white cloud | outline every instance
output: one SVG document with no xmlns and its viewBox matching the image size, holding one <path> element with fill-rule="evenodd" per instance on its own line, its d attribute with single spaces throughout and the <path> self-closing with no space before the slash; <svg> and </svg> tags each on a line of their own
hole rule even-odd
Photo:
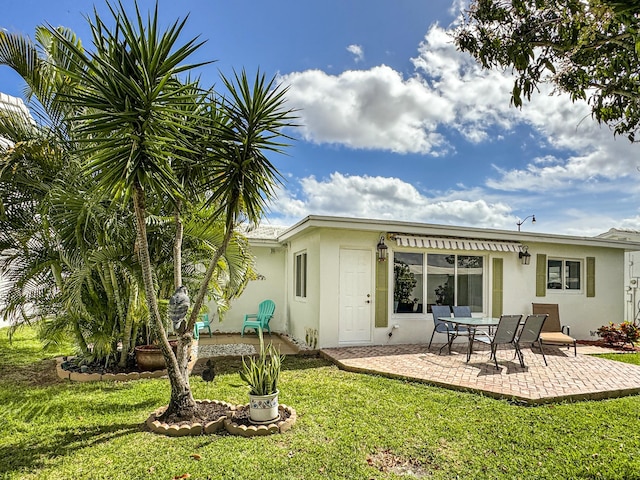
<svg viewBox="0 0 640 480">
<path fill-rule="evenodd" d="M 292 222 L 310 214 L 399 220 L 442 224 L 480 226 L 499 228 L 511 228 L 515 223 L 515 218 L 506 204 L 498 202 L 491 203 L 483 199 L 472 200 L 457 198 L 449 192 L 437 197 L 428 197 L 419 192 L 414 186 L 397 178 L 366 176 L 350 176 L 335 172 L 327 179 L 319 180 L 313 176 L 300 180 L 301 190 L 298 198 L 293 197 L 291 193 L 281 191 L 273 209 Z"/>
<path fill-rule="evenodd" d="M 364 58 L 364 52 L 362 46 L 354 44 L 347 46 L 347 51 L 353 54 L 355 62 L 357 63 L 363 60 Z"/>
<path fill-rule="evenodd" d="M 350 70 L 334 76 L 318 70 L 291 73 L 282 77 L 281 81 L 290 87 L 287 95 L 288 103 L 299 110 L 302 126 L 300 130 L 305 140 L 316 143 L 340 144 L 356 149 L 377 149 L 400 153 L 429 153 L 436 154 L 446 148 L 446 143 L 436 129 L 441 120 L 454 119 L 449 104 L 416 77 L 404 80 L 403 76 L 384 64 L 368 70 Z"/>
<path fill-rule="evenodd" d="M 437 156 L 454 149 L 442 132 L 454 128 L 472 144 L 508 138 L 518 125 L 528 125 L 535 134 L 522 138 L 523 151 L 535 151 L 541 146 L 551 153 L 518 159 L 518 168 L 495 168 L 495 175 L 472 187 L 458 185 L 456 191 L 440 192 L 433 198 L 424 196 L 410 184 L 396 178 L 345 176 L 336 172 L 328 179 L 305 178 L 298 195 L 283 194 L 277 206 L 281 213 L 297 219 L 310 213 L 472 225 L 511 229 L 516 223 L 510 209 L 545 207 L 560 213 L 565 197 L 578 194 L 593 195 L 609 191 L 625 192 L 627 200 L 640 198 L 637 147 L 623 138 L 615 139 L 607 127 L 598 125 L 590 116 L 589 106 L 584 102 L 572 103 L 567 95 L 556 95 L 546 86 L 519 110 L 509 105 L 513 79 L 508 72 L 484 70 L 468 55 L 457 51 L 449 31 L 435 24 L 430 28 L 413 59 L 415 74 L 409 78 L 383 64 L 367 70 L 350 70 L 333 76 L 318 70 L 289 73 L 280 79 L 291 87 L 287 96 L 290 105 L 300 109 L 303 139 L 318 144 L 338 144 L 354 149 L 366 149 Z M 543 221 L 544 230 L 579 234 L 598 233 L 616 224 L 612 215 L 587 214 L 567 206 L 565 221 L 556 225 Z M 637 220 L 628 214 L 621 227 L 635 228 Z"/>
</svg>

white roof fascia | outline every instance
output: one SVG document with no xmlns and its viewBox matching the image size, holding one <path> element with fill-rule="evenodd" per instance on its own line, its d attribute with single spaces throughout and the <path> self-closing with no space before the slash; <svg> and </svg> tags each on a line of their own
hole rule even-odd
<svg viewBox="0 0 640 480">
<path fill-rule="evenodd" d="M 436 236 L 470 238 L 477 238 L 489 240 L 503 240 L 524 243 L 545 243 L 622 249 L 628 251 L 640 250 L 640 242 L 633 242 L 593 237 L 583 237 L 542 233 L 535 233 L 479 228 L 397 221 L 310 215 L 282 233 L 277 239 L 281 242 L 285 242 L 310 229 L 319 228 L 350 229 L 354 230 L 430 236 Z"/>
</svg>

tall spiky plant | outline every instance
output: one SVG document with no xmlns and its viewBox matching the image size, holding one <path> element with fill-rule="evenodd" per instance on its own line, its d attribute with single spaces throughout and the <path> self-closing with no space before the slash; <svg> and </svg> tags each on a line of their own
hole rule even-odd
<svg viewBox="0 0 640 480">
<path fill-rule="evenodd" d="M 108 4 L 116 25 L 111 30 L 95 11 L 90 23 L 93 36 L 93 52 L 87 53 L 55 30 L 49 30 L 71 54 L 74 65 L 65 72 L 79 87 L 65 99 L 81 112 L 74 119 L 74 133 L 84 146 L 80 152 L 91 159 L 86 172 L 95 179 L 98 190 L 124 205 L 132 204 L 137 238 L 137 244 L 149 313 L 167 364 L 171 388 L 171 398 L 165 415 L 189 419 L 197 414 L 197 406 L 191 392 L 187 372 L 188 353 L 192 338 L 192 330 L 209 289 L 209 284 L 232 240 L 237 223 L 243 219 L 258 222 L 269 198 L 273 196 L 279 175 L 263 151 L 281 151 L 282 128 L 288 127 L 292 112 L 283 109 L 284 91 L 258 74 L 253 88 L 244 73 L 233 82 L 223 79 L 231 98 L 223 99 L 200 94 L 196 84 L 180 80 L 178 76 L 197 66 L 182 63 L 202 45 L 195 38 L 179 45 L 178 39 L 186 21 L 177 21 L 162 32 L 158 29 L 158 6 L 145 22 L 136 4 L 135 17 L 131 20 L 121 4 L 116 7 Z M 180 212 L 184 203 L 192 202 L 205 193 L 215 209 L 213 219 L 222 218 L 224 229 L 223 241 L 215 248 L 192 306 L 192 312 L 179 336 L 177 356 L 170 348 L 160 313 L 147 232 L 147 202 L 152 197 L 164 199 Z M 187 171 L 179 165 L 193 167 L 204 175 L 202 181 L 188 183 L 179 173 Z M 205 108 L 190 108 L 199 103 Z M 195 191 L 186 185 L 197 185 Z"/>
</svg>

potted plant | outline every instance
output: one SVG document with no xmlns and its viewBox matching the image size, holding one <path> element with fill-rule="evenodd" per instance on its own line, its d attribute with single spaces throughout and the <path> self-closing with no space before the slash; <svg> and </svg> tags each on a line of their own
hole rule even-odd
<svg viewBox="0 0 640 480">
<path fill-rule="evenodd" d="M 261 424 L 267 424 L 279 418 L 278 406 L 278 384 L 281 368 L 281 364 L 284 358 L 271 343 L 265 347 L 262 333 L 259 329 L 260 351 L 258 355 L 242 359 L 243 366 L 239 376 L 250 386 L 249 399 L 249 418 L 252 423 Z"/>
</svg>

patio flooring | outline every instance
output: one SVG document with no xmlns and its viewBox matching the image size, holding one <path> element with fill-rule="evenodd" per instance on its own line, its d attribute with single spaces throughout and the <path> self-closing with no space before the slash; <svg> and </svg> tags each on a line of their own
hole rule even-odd
<svg viewBox="0 0 640 480">
<path fill-rule="evenodd" d="M 548 367 L 539 352 L 523 349 L 526 367 L 522 368 L 514 356 L 514 349 L 498 350 L 499 371 L 489 359 L 489 349 L 480 344 L 466 364 L 466 344 L 454 344 L 451 355 L 444 349 L 442 354 L 437 353 L 441 345 L 433 345 L 429 351 L 426 344 L 408 345 L 353 347 L 321 349 L 321 354 L 345 370 L 424 382 L 447 388 L 476 392 L 497 398 L 504 398 L 530 404 L 535 404 L 573 400 L 598 399 L 617 397 L 640 393 L 640 366 L 590 356 L 589 353 L 607 353 L 606 349 L 579 345 L 577 357 L 573 355 L 573 349 L 545 346 Z"/>
</svg>

